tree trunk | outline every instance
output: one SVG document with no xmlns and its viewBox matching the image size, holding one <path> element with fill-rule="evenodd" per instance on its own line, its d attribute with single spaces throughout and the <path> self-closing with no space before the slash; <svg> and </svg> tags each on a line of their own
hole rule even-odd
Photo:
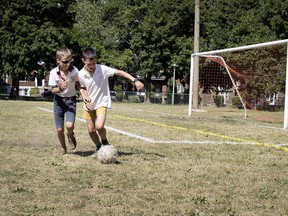
<svg viewBox="0 0 288 216">
<path fill-rule="evenodd" d="M 9 97 L 10 99 L 14 99 L 19 96 L 19 79 L 17 78 L 13 78 L 12 83 L 12 85 Z"/>
<path fill-rule="evenodd" d="M 150 103 L 150 77 L 147 77 L 146 80 L 145 84 L 146 86 L 145 85 L 146 93 L 146 94 L 144 102 L 149 103 Z"/>
</svg>

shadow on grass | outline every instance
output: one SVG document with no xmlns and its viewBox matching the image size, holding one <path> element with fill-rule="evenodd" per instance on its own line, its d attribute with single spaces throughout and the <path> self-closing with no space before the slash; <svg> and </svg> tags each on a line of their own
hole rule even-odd
<svg viewBox="0 0 288 216">
<path fill-rule="evenodd" d="M 95 152 L 93 151 L 76 151 L 72 153 L 75 155 L 77 155 L 83 157 L 89 157 Z"/>
<path fill-rule="evenodd" d="M 95 152 L 93 151 L 77 151 L 73 153 L 73 154 L 83 157 L 89 157 Z M 118 155 L 119 157 L 123 156 L 127 156 L 136 154 L 138 153 L 128 152 L 124 152 L 118 151 Z"/>
<path fill-rule="evenodd" d="M 124 152 L 118 151 L 118 153 L 119 157 L 124 156 L 128 156 L 133 155 L 138 153 L 128 152 Z"/>
</svg>

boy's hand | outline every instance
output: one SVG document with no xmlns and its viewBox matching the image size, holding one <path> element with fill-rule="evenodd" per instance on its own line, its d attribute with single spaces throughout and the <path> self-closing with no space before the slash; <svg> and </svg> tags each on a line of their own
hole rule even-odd
<svg viewBox="0 0 288 216">
<path fill-rule="evenodd" d="M 91 100 L 88 96 L 84 96 L 83 99 L 85 105 L 88 110 L 92 110 L 92 105 Z"/>
<path fill-rule="evenodd" d="M 142 82 L 138 81 L 135 82 L 135 87 L 136 87 L 138 91 L 144 88 L 144 84 Z"/>
<path fill-rule="evenodd" d="M 88 110 L 92 110 L 92 103 L 85 103 L 85 105 Z"/>
<path fill-rule="evenodd" d="M 59 88 L 63 91 L 64 90 L 67 88 L 67 81 L 58 81 L 58 83 L 57 83 Z"/>
</svg>

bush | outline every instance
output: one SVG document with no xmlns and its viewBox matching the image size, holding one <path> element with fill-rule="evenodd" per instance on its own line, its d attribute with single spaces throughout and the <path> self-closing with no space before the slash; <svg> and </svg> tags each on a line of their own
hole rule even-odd
<svg viewBox="0 0 288 216">
<path fill-rule="evenodd" d="M 232 98 L 232 107 L 237 108 L 242 107 L 242 104 L 240 98 L 237 96 L 236 96 Z"/>
<path fill-rule="evenodd" d="M 161 103 L 161 99 L 158 95 L 157 97 L 154 92 L 150 92 L 149 95 L 149 101 L 152 103 L 159 103 L 157 104 Z"/>
<path fill-rule="evenodd" d="M 118 92 L 122 92 L 123 90 L 123 89 L 122 85 L 115 85 L 114 87 L 114 91 Z"/>
<path fill-rule="evenodd" d="M 123 101 L 123 91 L 119 91 L 121 92 L 116 92 L 116 97 L 117 101 Z"/>
<path fill-rule="evenodd" d="M 39 94 L 39 89 L 37 88 L 31 88 L 30 91 L 30 95 L 35 95 Z"/>
<path fill-rule="evenodd" d="M 224 97 L 219 95 L 215 96 L 214 97 L 214 103 L 215 103 L 217 107 L 224 107 Z"/>
<path fill-rule="evenodd" d="M 128 98 L 129 103 L 138 103 L 139 101 L 138 96 L 129 96 L 129 100 Z"/>
</svg>

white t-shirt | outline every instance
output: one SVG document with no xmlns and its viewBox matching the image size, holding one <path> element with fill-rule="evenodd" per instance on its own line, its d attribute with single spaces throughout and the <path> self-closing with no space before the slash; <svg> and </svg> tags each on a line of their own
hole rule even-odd
<svg viewBox="0 0 288 216">
<path fill-rule="evenodd" d="M 78 70 L 76 67 L 72 66 L 69 67 L 69 72 L 65 78 L 62 76 L 58 65 L 57 67 L 53 69 L 50 71 L 49 80 L 49 86 L 52 87 L 58 86 L 58 82 L 61 81 L 67 81 L 67 87 L 66 89 L 62 91 L 57 93 L 58 96 L 63 97 L 71 97 L 76 95 L 76 93 L 75 82 L 78 81 Z"/>
<path fill-rule="evenodd" d="M 96 67 L 94 72 L 92 76 L 91 77 L 89 73 L 84 67 L 79 71 L 78 76 L 79 81 L 81 87 L 85 87 L 87 91 L 88 96 L 90 97 L 93 109 L 94 110 L 99 109 L 97 108 L 104 107 L 111 108 L 111 99 L 109 85 L 109 77 L 113 76 L 115 72 L 116 69 L 114 69 L 104 65 L 96 64 Z M 85 105 L 85 103 L 83 107 L 86 111 L 87 109 Z"/>
</svg>

